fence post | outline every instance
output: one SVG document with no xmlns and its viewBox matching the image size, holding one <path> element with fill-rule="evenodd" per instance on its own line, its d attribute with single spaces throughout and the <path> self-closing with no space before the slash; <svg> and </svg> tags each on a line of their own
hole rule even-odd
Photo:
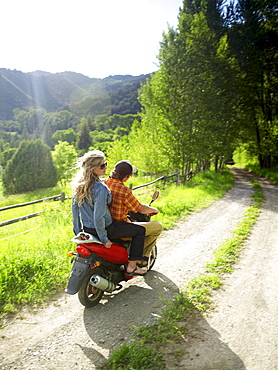
<svg viewBox="0 0 278 370">
<path fill-rule="evenodd" d="M 60 198 L 62 203 L 63 202 L 65 201 L 65 193 L 63 192 L 61 192 Z"/>
<path fill-rule="evenodd" d="M 179 175 L 179 171 L 180 170 L 176 169 L 176 185 L 178 186 L 180 183 Z"/>
</svg>

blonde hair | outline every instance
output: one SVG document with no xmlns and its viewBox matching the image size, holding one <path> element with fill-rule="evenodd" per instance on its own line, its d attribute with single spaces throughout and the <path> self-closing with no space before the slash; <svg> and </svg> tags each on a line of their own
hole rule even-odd
<svg viewBox="0 0 278 370">
<path fill-rule="evenodd" d="M 83 203 L 86 197 L 88 198 L 90 204 L 92 204 L 92 188 L 95 183 L 96 182 L 100 181 L 99 177 L 92 170 L 99 167 L 105 158 L 104 153 L 98 150 L 92 150 L 77 160 L 77 167 L 79 170 L 73 182 L 73 196 L 78 203 L 79 207 Z"/>
</svg>

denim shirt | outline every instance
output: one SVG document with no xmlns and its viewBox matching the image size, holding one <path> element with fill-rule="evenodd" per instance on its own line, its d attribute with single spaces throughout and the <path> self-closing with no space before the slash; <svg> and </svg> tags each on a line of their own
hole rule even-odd
<svg viewBox="0 0 278 370">
<path fill-rule="evenodd" d="M 73 197 L 72 204 L 72 211 L 73 225 L 74 233 L 76 234 L 82 231 L 82 225 L 91 228 L 95 228 L 100 240 L 104 244 L 108 242 L 107 231 L 106 233 L 105 227 L 109 226 L 112 222 L 111 214 L 107 206 L 111 203 L 112 197 L 111 193 L 107 186 L 101 182 L 96 182 L 93 187 L 92 192 L 92 205 L 90 205 L 87 197 L 79 208 L 78 204 Z"/>
</svg>

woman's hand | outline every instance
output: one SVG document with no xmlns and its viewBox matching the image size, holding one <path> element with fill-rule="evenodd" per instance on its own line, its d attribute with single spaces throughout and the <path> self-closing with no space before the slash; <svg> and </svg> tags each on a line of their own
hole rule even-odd
<svg viewBox="0 0 278 370">
<path fill-rule="evenodd" d="M 110 248 L 112 246 L 112 242 L 110 241 L 109 241 L 103 245 L 107 248 Z"/>
</svg>

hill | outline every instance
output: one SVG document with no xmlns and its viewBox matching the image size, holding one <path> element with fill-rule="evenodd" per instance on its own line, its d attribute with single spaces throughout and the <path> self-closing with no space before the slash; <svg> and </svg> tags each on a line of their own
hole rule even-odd
<svg viewBox="0 0 278 370">
<path fill-rule="evenodd" d="M 137 100 L 137 92 L 140 85 L 149 75 L 132 76 L 128 75 L 123 75 L 109 76 L 103 79 L 94 78 L 90 78 L 79 73 L 72 72 L 52 73 L 41 71 L 26 73 L 20 71 L 0 68 L 0 120 L 14 120 L 13 110 L 17 108 L 23 110 L 33 108 L 42 108 L 49 112 L 55 112 L 63 110 L 69 110 L 75 112 L 78 117 L 86 116 L 88 111 L 94 116 L 93 110 L 97 102 L 101 101 L 101 108 L 100 113 L 97 110 L 96 114 L 131 114 L 137 113 L 140 109 L 140 105 Z"/>
</svg>

